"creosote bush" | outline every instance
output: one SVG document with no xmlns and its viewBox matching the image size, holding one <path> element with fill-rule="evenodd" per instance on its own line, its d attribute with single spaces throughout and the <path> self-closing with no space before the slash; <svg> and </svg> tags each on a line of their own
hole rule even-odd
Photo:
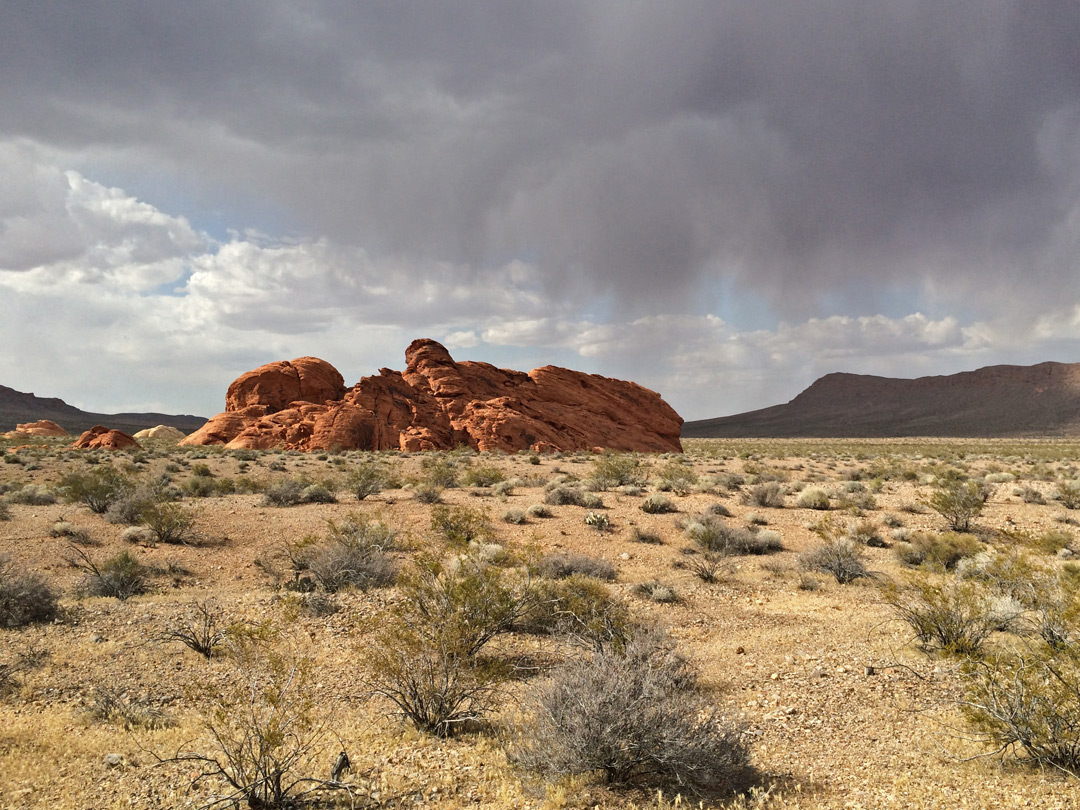
<svg viewBox="0 0 1080 810">
<path fill-rule="evenodd" d="M 59 614 L 58 595 L 38 574 L 18 570 L 8 555 L 0 555 L 0 628 L 15 628 L 34 623 L 50 622 Z"/>
<path fill-rule="evenodd" d="M 463 506 L 436 506 L 431 513 L 431 530 L 452 546 L 464 547 L 473 542 L 486 542 L 494 537 L 494 531 L 489 514 L 485 510 Z"/>
<path fill-rule="evenodd" d="M 611 451 L 607 451 L 603 454 L 593 463 L 591 471 L 591 478 L 597 489 L 606 490 L 621 486 L 640 483 L 642 479 L 638 459 L 634 456 Z"/>
<path fill-rule="evenodd" d="M 894 551 L 899 560 L 906 565 L 913 566 L 925 565 L 952 571 L 962 559 L 974 556 L 984 548 L 974 535 L 952 532 L 946 532 L 941 534 L 920 533 L 909 535 L 906 542 L 897 544 Z"/>
<path fill-rule="evenodd" d="M 982 511 L 990 495 L 990 488 L 982 482 L 974 481 L 961 482 L 947 481 L 936 490 L 929 500 L 928 505 L 946 520 L 951 529 L 958 532 L 966 532 L 970 527 L 972 522 Z"/>
<path fill-rule="evenodd" d="M 727 555 L 762 555 L 781 551 L 783 547 L 779 537 L 775 532 L 756 531 L 746 528 L 728 525 L 712 514 L 703 514 L 690 519 L 684 526 L 684 533 L 704 551 Z"/>
<path fill-rule="evenodd" d="M 561 636 L 588 648 L 598 650 L 613 646 L 619 649 L 625 643 L 632 628 L 628 609 L 624 603 L 612 596 L 610 590 L 595 578 L 579 573 L 560 580 L 541 580 L 535 583 L 529 605 L 515 626 L 526 632 Z"/>
<path fill-rule="evenodd" d="M 1055 489 L 1059 502 L 1067 509 L 1073 510 L 1080 508 L 1080 481 L 1074 480 L 1059 481 Z"/>
<path fill-rule="evenodd" d="M 464 724 L 481 719 L 493 708 L 501 685 L 510 675 L 509 666 L 500 659 L 481 655 L 481 651 L 497 635 L 507 631 L 526 613 L 533 597 L 526 583 L 508 583 L 501 570 L 467 554 L 446 564 L 434 557 L 422 557 L 400 577 L 404 597 L 387 616 L 380 617 L 374 643 L 364 649 L 364 657 L 371 663 L 366 683 L 372 693 L 386 698 L 418 729 L 443 737 L 451 735 Z"/>
<path fill-rule="evenodd" d="M 939 581 L 926 577 L 910 577 L 903 588 L 890 583 L 882 589 L 884 600 L 895 616 L 909 625 L 922 646 L 927 649 L 936 649 L 956 656 L 974 656 L 979 654 L 985 640 L 1004 623 L 1015 620 L 1016 616 L 1004 616 L 997 610 L 989 594 L 978 583 L 950 578 Z"/>
<path fill-rule="evenodd" d="M 133 488 L 131 480 L 125 475 L 111 466 L 98 466 L 87 472 L 73 472 L 63 477 L 59 487 L 68 501 L 85 503 L 94 513 L 104 514 L 112 503 Z"/>
<path fill-rule="evenodd" d="M 799 563 L 805 570 L 831 574 L 839 584 L 848 584 L 858 579 L 871 577 L 871 575 L 865 564 L 860 544 L 848 537 L 844 526 L 830 518 L 826 518 L 813 527 L 813 531 L 823 540 L 818 547 L 806 551 L 799 555 Z"/>
<path fill-rule="evenodd" d="M 674 645 L 656 630 L 638 630 L 621 649 L 606 648 L 567 663 L 531 693 L 525 701 L 526 720 L 514 733 L 509 748 L 511 760 L 552 780 L 576 774 L 598 773 L 606 784 L 616 787 L 639 786 L 662 787 L 703 796 L 716 795 L 740 784 L 749 771 L 749 755 L 740 731 L 719 716 L 714 705 L 696 689 L 694 673 L 674 651 Z"/>
<path fill-rule="evenodd" d="M 613 581 L 616 575 L 614 567 L 610 562 L 583 554 L 575 553 L 552 553 L 544 556 L 540 561 L 538 568 L 539 575 L 553 579 L 565 579 L 576 574 L 588 576 L 607 581 Z"/>
<path fill-rule="evenodd" d="M 122 551 L 99 564 L 95 562 L 89 553 L 73 545 L 70 563 L 86 574 L 80 589 L 89 596 L 113 597 L 122 600 L 147 592 L 150 571 L 130 551 Z"/>
<path fill-rule="evenodd" d="M 775 481 L 768 481 L 754 486 L 748 491 L 743 493 L 743 500 L 745 504 L 766 508 L 783 508 L 785 492 L 783 486 Z"/>
</svg>

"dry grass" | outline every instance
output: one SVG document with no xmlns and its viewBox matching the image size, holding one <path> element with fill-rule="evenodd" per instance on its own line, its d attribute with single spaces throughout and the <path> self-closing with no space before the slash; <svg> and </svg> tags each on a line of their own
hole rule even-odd
<svg viewBox="0 0 1080 810">
<path fill-rule="evenodd" d="M 281 588 L 292 580 L 279 555 L 284 544 L 327 536 L 329 519 L 340 525 L 354 512 L 375 516 L 402 533 L 392 556 L 402 566 L 418 554 L 443 550 L 428 506 L 399 486 L 431 478 L 423 456 L 383 455 L 397 479 L 358 502 L 349 478 L 371 454 L 309 455 L 266 453 L 238 456 L 210 448 L 89 455 L 142 482 L 169 473 L 178 487 L 199 463 L 244 493 L 198 498 L 194 528 L 214 545 L 157 545 L 136 550 L 151 572 L 149 593 L 125 600 L 74 596 L 82 574 L 64 561 L 70 540 L 50 534 L 61 518 L 96 539 L 95 561 L 132 548 L 122 537 L 124 528 L 78 504 L 9 504 L 11 519 L 0 523 L 0 550 L 23 570 L 36 571 L 63 595 L 60 622 L 0 632 L 0 665 L 31 643 L 48 654 L 0 702 L 0 808 L 199 807 L 223 788 L 209 779 L 190 790 L 190 768 L 155 761 L 183 750 L 210 750 L 202 719 L 228 680 L 232 660 L 216 655 L 210 661 L 159 638 L 183 621 L 193 602 L 212 598 L 232 621 L 277 628 L 280 644 L 297 644 L 313 664 L 315 698 L 332 732 L 312 761 L 324 780 L 341 746 L 354 767 L 346 780 L 358 794 L 390 806 L 559 808 L 674 807 L 675 797 L 614 790 L 586 775 L 540 786 L 508 764 L 497 734 L 514 719 L 518 698 L 549 665 L 581 653 L 547 636 L 501 635 L 491 649 L 518 668 L 490 724 L 446 740 L 419 733 L 392 716 L 392 705 L 364 692 L 366 653 L 382 618 L 403 598 L 398 588 L 344 591 L 334 597 L 341 609 L 319 618 L 304 614 Z M 751 762 L 764 779 L 756 794 L 723 801 L 749 808 L 1070 807 L 1076 800 L 1077 782 L 998 760 L 961 761 L 982 751 L 959 737 L 962 676 L 957 666 L 927 657 L 912 641 L 910 628 L 893 620 L 873 583 L 840 586 L 829 578 L 815 591 L 801 589 L 797 556 L 820 542 L 810 529 L 822 514 L 796 505 L 768 511 L 769 529 L 781 535 L 783 550 L 769 558 L 731 557 L 714 583 L 696 576 L 679 523 L 721 501 L 739 527 L 756 507 L 741 503 L 739 493 L 705 483 L 764 473 L 830 490 L 855 479 L 866 484 L 879 508 L 867 515 L 902 514 L 905 530 L 935 534 L 947 528 L 941 515 L 901 509 L 930 499 L 934 481 L 952 467 L 971 477 L 1004 473 L 1051 496 L 1058 480 L 1076 478 L 1080 445 L 1070 441 L 693 441 L 687 442 L 688 469 L 700 483 L 688 492 L 667 494 L 678 513 L 651 514 L 641 511 L 642 498 L 611 489 L 602 497 L 614 531 L 602 534 L 585 525 L 581 506 L 550 504 L 551 517 L 518 524 L 491 521 L 492 540 L 504 549 L 499 563 L 514 567 L 550 554 L 585 554 L 614 566 L 618 577 L 608 588 L 627 603 L 636 620 L 666 625 L 716 709 L 746 729 Z M 520 480 L 503 500 L 487 490 L 444 489 L 446 506 L 498 514 L 545 500 L 544 482 L 562 475 L 587 479 L 598 456 L 529 457 L 444 454 L 463 477 L 470 465 Z M 1028 503 L 1001 485 L 972 526 L 986 544 L 1008 546 L 1020 532 L 1037 538 L 1060 526 L 1061 502 Z M 17 452 L 25 463 L 0 465 L 0 488 L 11 491 L 25 484 L 54 488 L 88 458 L 49 442 Z M 176 723 L 169 728 L 133 727 L 90 719 L 85 710 L 102 682 L 131 704 L 159 711 Z M 338 484 L 338 503 L 265 507 L 258 489 L 284 476 Z M 865 548 L 868 568 L 897 579 L 904 569 L 891 549 Z M 656 481 L 673 459 L 641 455 L 631 467 L 641 480 Z M 635 587 L 658 580 L 672 587 L 680 599 L 667 603 L 633 597 Z M 665 538 L 662 544 L 634 542 L 635 531 Z M 104 764 L 111 753 L 120 754 L 118 766 Z"/>
</svg>

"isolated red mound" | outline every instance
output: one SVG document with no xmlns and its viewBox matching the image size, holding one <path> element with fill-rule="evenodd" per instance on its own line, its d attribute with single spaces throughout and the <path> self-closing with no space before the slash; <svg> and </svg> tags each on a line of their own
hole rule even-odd
<svg viewBox="0 0 1080 810">
<path fill-rule="evenodd" d="M 229 386 L 225 410 L 180 443 L 187 445 L 224 445 L 230 448 L 320 450 L 438 450 L 467 445 L 483 451 L 532 449 L 545 452 L 602 449 L 680 453 L 681 417 L 656 393 L 637 384 L 550 366 L 523 373 L 471 361 L 455 362 L 442 344 L 422 338 L 407 347 L 405 372 L 383 369 L 346 390 L 341 375 L 327 362 L 309 357 L 267 364 L 241 376 Z"/>
<path fill-rule="evenodd" d="M 140 446 L 136 440 L 129 435 L 118 430 L 111 430 L 101 426 L 96 426 L 83 433 L 71 447 L 75 449 L 99 449 L 120 450 Z"/>
<path fill-rule="evenodd" d="M 25 436 L 60 436 L 69 435 L 65 429 L 53 421 L 43 419 L 29 423 L 21 423 L 17 425 L 15 430 L 4 434 L 4 438 L 17 438 Z"/>
</svg>

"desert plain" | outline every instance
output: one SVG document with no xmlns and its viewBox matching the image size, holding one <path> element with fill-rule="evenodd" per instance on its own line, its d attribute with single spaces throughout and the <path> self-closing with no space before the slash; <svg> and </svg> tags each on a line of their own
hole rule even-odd
<svg viewBox="0 0 1080 810">
<path fill-rule="evenodd" d="M 979 547 L 1027 557 L 1044 570 L 1062 571 L 1080 548 L 1080 514 L 1058 498 L 1058 485 L 1080 475 L 1080 440 L 688 440 L 683 454 L 620 454 L 626 481 L 596 481 L 611 456 L 587 453 L 304 453 L 155 445 L 119 452 L 70 450 L 65 439 L 45 439 L 21 447 L 5 442 L 0 481 L 8 519 L 0 521 L 0 550 L 12 571 L 37 572 L 61 598 L 55 619 L 0 631 L 0 664 L 6 680 L 0 703 L 0 808 L 190 808 L 210 806 L 229 791 L 219 778 L 197 779 L 200 763 L 172 758 L 183 751 L 217 755 L 207 722 L 243 663 L 237 653 L 204 658 L 168 635 L 189 622 L 197 605 L 211 605 L 230 622 L 267 629 L 270 645 L 310 664 L 310 703 L 324 731 L 295 768 L 325 780 L 341 749 L 353 766 L 341 779 L 347 790 L 312 792 L 310 806 L 585 808 L 600 807 L 923 808 L 1075 807 L 1080 801 L 1080 782 L 1057 769 L 1021 762 L 1009 752 L 991 757 L 959 711 L 969 676 L 962 659 L 923 648 L 884 598 L 886 584 L 953 575 L 913 566 L 896 552 L 906 537 L 945 533 L 947 521 L 928 505 L 940 481 L 958 478 L 986 482 L 989 498 L 969 529 Z M 471 551 L 448 544 L 431 520 L 438 508 L 482 517 L 481 549 L 518 581 L 540 579 L 545 555 L 584 555 L 610 564 L 615 578 L 603 584 L 637 623 L 662 626 L 692 666 L 707 700 L 741 733 L 755 774 L 738 793 L 705 798 L 648 783 L 613 788 L 595 773 L 546 780 L 515 765 L 507 750 L 527 698 L 564 662 L 589 654 L 579 645 L 515 628 L 494 641 L 492 649 L 529 663 L 503 683 L 487 715 L 447 738 L 416 730 L 387 699 L 371 693 L 369 670 L 381 620 L 403 598 L 395 585 L 324 593 L 293 565 L 296 551 L 359 515 L 397 530 L 393 563 L 405 572 L 419 555 L 448 559 Z M 180 542 L 159 542 L 65 497 L 64 478 L 111 466 L 129 480 L 167 485 L 192 521 Z M 772 554 L 727 554 L 712 560 L 711 582 L 700 576 L 702 551 L 685 529 L 706 513 L 728 526 L 768 533 Z M 806 553 L 822 543 L 822 519 L 873 541 L 858 548 L 869 574 L 845 584 L 806 565 Z M 146 567 L 146 592 L 123 599 L 86 593 L 87 560 L 98 565 L 125 551 Z M 337 502 L 272 505 L 265 492 L 289 479 L 330 492 Z M 592 492 L 602 505 L 548 504 L 548 518 L 528 513 L 558 484 Z M 357 470 L 374 464 L 387 473 L 383 489 L 360 500 L 349 484 Z M 433 466 L 453 470 L 458 484 L 443 488 L 435 504 L 416 498 Z M 827 509 L 799 506 L 799 495 L 812 488 L 826 492 Z M 1014 633 L 999 632 L 986 642 L 996 650 L 1025 642 Z M 646 499 L 663 496 L 672 511 L 645 512 Z M 754 502 L 771 482 L 771 505 Z"/>
</svg>

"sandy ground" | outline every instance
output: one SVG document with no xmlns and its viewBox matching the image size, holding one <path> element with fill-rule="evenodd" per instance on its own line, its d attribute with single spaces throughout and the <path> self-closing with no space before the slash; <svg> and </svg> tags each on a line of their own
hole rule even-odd
<svg viewBox="0 0 1080 810">
<path fill-rule="evenodd" d="M 543 502 L 545 482 L 564 476 L 589 478 L 597 456 L 544 457 L 456 455 L 460 467 L 488 465 L 524 482 L 502 499 L 486 488 L 460 487 L 443 492 L 445 504 L 488 510 L 499 543 L 510 549 L 578 552 L 609 560 L 618 572 L 610 589 L 629 604 L 636 619 L 661 623 L 696 667 L 712 701 L 744 726 L 765 797 L 732 800 L 745 805 L 810 808 L 1073 807 L 1080 804 L 1078 782 L 995 758 L 965 761 L 982 750 L 965 740 L 955 705 L 963 690 L 959 665 L 921 652 L 883 603 L 876 582 L 903 572 L 890 548 L 866 548 L 867 563 L 879 578 L 846 585 L 801 570 L 798 555 L 819 542 L 811 527 L 824 513 L 795 506 L 799 487 L 815 486 L 874 499 L 861 514 L 889 538 L 884 516 L 895 516 L 907 530 L 942 531 L 943 518 L 918 506 L 932 493 L 931 478 L 951 466 L 973 475 L 1010 473 L 1015 480 L 999 483 L 975 527 L 986 541 L 1000 545 L 1052 530 L 1079 531 L 1053 496 L 1055 480 L 1077 474 L 1077 445 L 1060 442 L 738 442 L 688 441 L 687 456 L 705 491 L 668 495 L 679 511 L 651 516 L 639 508 L 656 487 L 648 483 L 672 457 L 640 456 L 642 490 L 599 492 L 613 530 L 603 534 L 586 525 L 581 506 L 552 506 L 553 517 L 511 526 L 500 519 L 506 510 Z M 37 570 L 63 594 L 64 618 L 50 625 L 0 631 L 0 664 L 35 655 L 40 665 L 22 674 L 0 705 L 0 808 L 199 807 L 221 786 L 204 782 L 191 789 L 192 765 L 156 763 L 177 750 L 205 750 L 209 743 L 200 720 L 231 671 L 229 661 L 206 662 L 181 646 L 156 639 L 199 600 L 212 597 L 230 616 L 251 621 L 270 620 L 316 664 L 316 695 L 330 722 L 326 769 L 341 745 L 354 761 L 353 785 L 366 802 L 441 807 L 663 807 L 650 791 L 614 792 L 585 777 L 546 787 L 509 766 L 498 740 L 498 725 L 512 714 L 509 708 L 488 730 L 442 740 L 414 732 L 361 686 L 371 628 L 396 596 L 395 588 L 338 594 L 339 611 L 323 618 L 298 617 L 264 563 L 289 542 L 326 535 L 328 523 L 358 512 L 375 515 L 402 532 L 412 549 L 432 548 L 431 509 L 397 487 L 360 502 L 341 488 L 338 503 L 270 508 L 258 493 L 183 499 L 196 513 L 197 545 L 132 546 L 121 537 L 125 529 L 73 503 L 10 506 L 11 519 L 0 523 L 0 550 L 17 568 Z M 97 457 L 146 480 L 165 473 L 179 486 L 203 463 L 216 478 L 272 480 L 301 476 L 341 486 L 362 455 L 261 454 L 249 461 L 213 449 L 157 450 Z M 681 522 L 718 502 L 727 507 L 736 526 L 756 517 L 782 538 L 782 553 L 727 559 L 718 582 L 705 584 L 688 569 Z M 160 570 L 151 593 L 124 601 L 77 596 L 83 574 L 71 566 L 71 540 L 51 534 L 61 519 L 88 532 L 92 545 L 80 546 L 96 561 L 126 549 Z M 84 456 L 55 445 L 19 450 L 20 463 L 0 463 L 0 486 L 33 483 L 53 487 L 69 472 L 88 469 Z M 169 720 L 167 728 L 130 728 L 90 716 L 102 690 Z M 761 508 L 742 502 L 754 481 L 776 479 L 790 490 L 782 508 Z M 653 580 L 672 587 L 678 601 L 660 604 L 637 595 L 634 585 Z M 403 481 L 421 477 L 423 456 L 384 455 Z M 633 529 L 656 531 L 662 544 L 632 542 Z M 557 657 L 564 649 L 530 637 L 521 641 Z M 1046 503 L 1025 503 L 1021 486 L 1042 492 Z M 744 477 L 740 491 L 726 487 L 731 474 Z M 507 707 L 529 683 L 510 686 Z M 855 520 L 849 510 L 831 510 L 839 520 Z M 398 554 L 404 564 L 416 551 Z"/>
</svg>

